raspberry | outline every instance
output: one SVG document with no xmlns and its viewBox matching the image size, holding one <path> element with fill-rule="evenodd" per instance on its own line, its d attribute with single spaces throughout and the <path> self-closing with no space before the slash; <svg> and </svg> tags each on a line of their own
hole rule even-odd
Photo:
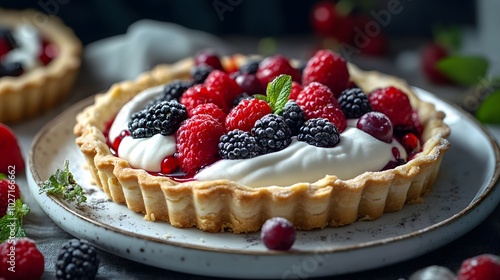
<svg viewBox="0 0 500 280">
<path fill-rule="evenodd" d="M 283 109 L 281 113 L 286 123 L 289 127 L 292 133 L 292 135 L 297 135 L 301 126 L 304 124 L 305 120 L 305 116 L 304 112 L 300 106 L 293 100 L 288 100 Z"/>
<path fill-rule="evenodd" d="M 393 129 L 392 124 L 388 117 L 382 113 L 378 112 L 368 112 L 359 118 L 357 124 L 357 128 L 369 134 L 375 138 L 381 141 L 388 143 L 392 143 L 393 133 Z"/>
<path fill-rule="evenodd" d="M 256 75 L 264 89 L 267 88 L 268 83 L 270 83 L 273 79 L 282 74 L 284 74 L 292 76 L 292 80 L 295 81 L 300 82 L 300 72 L 296 69 L 290 65 L 289 60 L 285 56 L 281 55 L 276 55 L 269 57 L 265 58 L 259 65 Z"/>
<path fill-rule="evenodd" d="M 95 279 L 100 262 L 96 250 L 88 241 L 80 239 L 72 239 L 63 244 L 63 245 L 59 252 L 56 264 L 56 279 Z"/>
<path fill-rule="evenodd" d="M 407 133 L 401 138 L 401 142 L 408 154 L 413 154 L 419 152 L 421 148 L 419 139 L 412 133 Z"/>
<path fill-rule="evenodd" d="M 199 84 L 204 83 L 204 82 L 208 76 L 214 69 L 211 67 L 205 64 L 201 64 L 191 68 L 190 73 L 191 76 L 195 84 Z"/>
<path fill-rule="evenodd" d="M 174 100 L 169 101 L 162 101 L 133 114 L 132 114 L 131 119 L 128 125 L 129 130 L 133 138 L 147 138 L 159 133 L 166 136 L 174 134 L 181 122 L 187 118 L 187 112 L 185 106 Z"/>
<path fill-rule="evenodd" d="M 256 74 L 257 71 L 259 66 L 260 61 L 255 60 L 251 60 L 244 63 L 244 64 L 240 66 L 239 71 L 242 74 Z"/>
<path fill-rule="evenodd" d="M 457 280 L 487 280 L 500 279 L 500 257 L 494 255 L 486 254 L 481 255 L 470 258 L 463 261 L 459 270 L 457 274 Z"/>
<path fill-rule="evenodd" d="M 296 233 L 292 223 L 286 219 L 282 217 L 274 217 L 267 220 L 263 225 L 261 229 L 261 237 L 266 247 L 272 250 L 289 250 L 293 245 L 295 241 L 295 237 Z"/>
<path fill-rule="evenodd" d="M 304 111 L 306 119 L 319 118 L 326 118 L 336 126 L 340 133 L 344 131 L 347 126 L 345 116 L 329 88 L 322 84 L 316 82 L 312 82 L 304 88 L 298 96 L 296 102 Z"/>
<path fill-rule="evenodd" d="M 289 100 L 290 99 L 296 100 L 299 94 L 302 90 L 302 88 L 301 84 L 295 81 L 292 81 L 292 87 L 291 92 L 289 96 Z"/>
<path fill-rule="evenodd" d="M 213 117 L 223 125 L 224 125 L 226 117 L 226 114 L 216 105 L 212 103 L 204 103 L 206 104 L 201 104 L 196 107 L 191 111 L 189 113 L 189 117 L 191 117 L 195 115 L 203 114 L 207 114 L 212 116 Z"/>
<path fill-rule="evenodd" d="M 15 200 L 20 199 L 20 191 L 18 185 L 13 182 L 9 180 L 5 179 L 6 180 L 0 180 L 0 217 L 3 217 L 7 212 L 9 204 L 13 207 Z"/>
<path fill-rule="evenodd" d="M 20 147 L 19 146 L 18 140 L 14 132 L 7 126 L 1 123 L 0 124 L 0 173 L 9 174 L 13 172 L 20 172 L 25 169 L 25 164 Z"/>
<path fill-rule="evenodd" d="M 336 99 L 346 87 L 349 81 L 349 74 L 345 60 L 339 55 L 329 50 L 318 50 L 315 54 L 307 63 L 306 67 L 304 69 L 302 77 L 302 85 L 306 86 L 312 82 L 318 82 L 325 85 L 330 88 Z"/>
<path fill-rule="evenodd" d="M 301 127 L 296 140 L 302 141 L 314 146 L 321 147 L 334 147 L 340 140 L 340 136 L 338 131 L 336 127 L 329 120 L 321 118 L 314 118 L 316 119 L 311 119 L 305 122 L 305 124 Z"/>
<path fill-rule="evenodd" d="M 243 92 L 242 90 L 235 80 L 234 80 L 226 73 L 222 71 L 218 70 L 213 70 L 207 77 L 204 83 L 208 90 L 209 91 L 214 93 L 212 94 L 219 95 L 225 102 L 225 104 L 232 104 L 233 100 L 239 95 Z"/>
<path fill-rule="evenodd" d="M 339 97 L 338 102 L 341 108 L 347 119 L 353 119 L 361 117 L 365 113 L 372 111 L 372 109 L 369 102 L 368 97 L 361 89 L 357 88 L 351 88 L 343 91 Z"/>
<path fill-rule="evenodd" d="M 179 162 L 181 170 L 188 174 L 193 174 L 201 168 L 214 162 L 218 159 L 218 145 L 220 137 L 225 133 L 224 126 L 211 116 L 204 114 L 196 115 L 184 121 L 179 128 L 176 134 L 176 144 L 177 152 L 176 156 Z"/>
<path fill-rule="evenodd" d="M 198 105 L 208 103 L 212 103 L 216 105 L 220 108 L 226 113 L 228 109 L 227 103 L 225 101 L 216 91 L 210 90 L 203 84 L 197 84 L 187 89 L 181 97 L 179 102 L 184 105 L 189 113 L 193 109 Z"/>
<path fill-rule="evenodd" d="M 271 113 L 271 108 L 265 101 L 256 99 L 244 99 L 235 107 L 230 111 L 226 118 L 225 125 L 226 130 L 229 131 L 236 129 L 241 129 L 239 130 L 250 132 L 254 126 L 256 121 L 266 115 Z"/>
<path fill-rule="evenodd" d="M 292 134 L 290 129 L 283 118 L 283 117 L 273 114 L 268 114 L 263 117 L 257 121 L 251 131 L 252 135 L 256 138 L 258 144 L 262 149 L 262 154 L 265 154 L 282 150 L 291 144 L 291 140 Z"/>
<path fill-rule="evenodd" d="M 391 121 L 394 127 L 400 126 L 405 127 L 411 127 L 413 124 L 412 118 L 413 110 L 410 103 L 408 96 L 402 91 L 394 87 L 386 87 L 374 90 L 369 96 L 369 101 L 371 106 L 374 111 L 378 111 L 384 113 Z"/>
<path fill-rule="evenodd" d="M 197 52 L 194 56 L 195 65 L 198 65 L 205 64 L 217 70 L 224 70 L 219 57 L 217 53 L 213 50 L 209 49 L 205 49 Z"/>
<path fill-rule="evenodd" d="M 17 279 L 21 280 L 30 279 L 40 279 L 44 271 L 44 257 L 40 251 L 38 250 L 34 241 L 28 238 L 18 238 L 14 239 L 9 239 L 1 244 L 0 245 L 0 278 L 5 279 Z"/>
<path fill-rule="evenodd" d="M 256 139 L 247 132 L 237 129 L 228 132 L 228 133 L 221 136 L 220 141 L 218 145 L 219 151 L 220 156 L 224 159 L 243 159 L 255 157 L 259 155 L 261 151 L 260 146 L 257 144 Z"/>
</svg>

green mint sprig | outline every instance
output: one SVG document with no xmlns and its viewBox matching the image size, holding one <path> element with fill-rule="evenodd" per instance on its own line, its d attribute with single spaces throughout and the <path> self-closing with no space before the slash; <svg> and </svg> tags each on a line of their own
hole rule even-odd
<svg viewBox="0 0 500 280">
<path fill-rule="evenodd" d="M 53 195 L 60 196 L 69 202 L 72 202 L 76 200 L 76 205 L 86 202 L 87 198 L 83 189 L 74 179 L 73 175 L 69 170 L 69 161 L 65 159 L 64 166 L 64 170 L 57 169 L 54 174 L 49 177 L 40 187 L 39 194 L 45 193 L 49 195 Z"/>
<path fill-rule="evenodd" d="M 14 202 L 14 207 L 8 208 L 6 214 L 0 220 L 0 243 L 5 241 L 11 238 L 25 237 L 26 233 L 23 227 L 23 218 L 30 212 L 30 208 L 19 199 Z"/>
<path fill-rule="evenodd" d="M 269 83 L 266 90 L 266 95 L 260 95 L 258 94 L 254 95 L 255 98 L 266 101 L 269 105 L 273 113 L 280 114 L 282 110 L 287 102 L 291 92 L 292 88 L 292 77 L 289 75 L 285 75 L 283 74 L 278 76 Z"/>
</svg>

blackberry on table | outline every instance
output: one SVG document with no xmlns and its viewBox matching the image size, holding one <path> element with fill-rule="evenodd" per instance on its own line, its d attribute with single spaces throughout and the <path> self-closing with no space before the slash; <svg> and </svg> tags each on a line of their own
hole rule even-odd
<svg viewBox="0 0 500 280">
<path fill-rule="evenodd" d="M 190 70 L 190 74 L 195 84 L 202 84 L 208 76 L 214 69 L 210 66 L 205 64 L 202 64 L 195 66 Z"/>
<path fill-rule="evenodd" d="M 304 124 L 306 117 L 305 119 L 305 114 L 301 107 L 293 100 L 289 100 L 285 105 L 282 110 L 281 114 L 283 117 L 286 123 L 289 127 L 291 131 L 294 136 L 298 134 L 300 127 Z"/>
<path fill-rule="evenodd" d="M 252 135 L 256 138 L 258 144 L 262 150 L 262 154 L 265 154 L 282 150 L 291 144 L 292 133 L 290 129 L 286 123 L 283 117 L 273 114 L 269 114 L 256 121 L 254 126 L 251 131 Z"/>
<path fill-rule="evenodd" d="M 343 91 L 339 97 L 338 102 L 347 119 L 352 119 L 359 118 L 364 114 L 368 112 L 372 111 L 367 95 L 359 88 L 351 88 Z"/>
<path fill-rule="evenodd" d="M 302 141 L 314 146 L 321 147 L 334 147 L 340 140 L 340 136 L 338 131 L 335 125 L 328 120 L 323 118 L 314 118 L 305 122 L 305 124 L 301 127 L 298 135 L 297 136 L 297 140 Z"/>
<path fill-rule="evenodd" d="M 56 264 L 56 279 L 95 279 L 99 265 L 99 260 L 96 249 L 86 240 L 78 239 L 71 239 L 64 244 L 59 253 Z"/>
<path fill-rule="evenodd" d="M 256 139 L 247 132 L 237 129 L 235 129 L 221 136 L 218 146 L 220 156 L 224 159 L 246 159 L 258 156 L 261 150 L 257 143 Z"/>
<path fill-rule="evenodd" d="M 166 136 L 174 134 L 181 122 L 188 118 L 186 107 L 175 100 L 169 101 L 162 101 L 154 104 L 136 113 L 132 114 L 131 119 L 128 125 L 128 128 L 133 138 L 147 138 L 159 133 Z"/>
<path fill-rule="evenodd" d="M 252 60 L 248 61 L 239 67 L 239 72 L 242 74 L 254 74 L 257 72 L 259 65 L 260 61 L 255 60 Z"/>
</svg>

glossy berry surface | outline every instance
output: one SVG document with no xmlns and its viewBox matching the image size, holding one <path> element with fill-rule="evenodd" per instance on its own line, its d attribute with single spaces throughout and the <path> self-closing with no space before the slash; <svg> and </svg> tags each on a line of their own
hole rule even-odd
<svg viewBox="0 0 500 280">
<path fill-rule="evenodd" d="M 347 67 L 346 61 L 339 55 L 329 50 L 319 50 L 314 55 L 307 63 L 303 71 L 302 80 L 303 87 L 313 82 L 317 82 L 329 87 L 336 99 L 346 87 L 349 81 L 350 76 Z"/>
<path fill-rule="evenodd" d="M 288 100 L 283 109 L 281 113 L 281 115 L 284 119 L 291 131 L 293 136 L 297 135 L 299 132 L 299 130 L 306 120 L 304 111 L 302 109 L 294 100 Z"/>
<path fill-rule="evenodd" d="M 56 265 L 56 279 L 95 279 L 99 266 L 99 260 L 96 249 L 86 240 L 72 239 L 64 243 L 58 254 Z"/>
<path fill-rule="evenodd" d="M 179 164 L 176 158 L 172 155 L 170 155 L 163 159 L 161 163 L 161 173 L 165 174 L 169 174 L 175 171 L 179 166 Z"/>
<path fill-rule="evenodd" d="M 128 125 L 128 128 L 133 138 L 146 138 L 151 137 L 156 134 L 160 134 L 166 136 L 174 134 L 181 122 L 188 117 L 187 111 L 185 106 L 174 100 L 169 101 L 163 101 L 152 105 L 136 113 L 132 114 L 131 119 Z"/>
<path fill-rule="evenodd" d="M 326 119 L 320 118 L 312 119 L 305 122 L 305 123 L 300 129 L 296 140 L 302 141 L 314 146 L 327 148 L 328 147 L 334 147 L 340 140 L 340 136 L 338 131 L 336 127 L 331 122 Z"/>
<path fill-rule="evenodd" d="M 197 65 L 190 70 L 190 74 L 195 84 L 199 84 L 204 83 L 204 82 L 210 73 L 214 70 L 211 66 L 204 64 L 199 64 L 201 65 Z"/>
<path fill-rule="evenodd" d="M 379 140 L 388 143 L 392 142 L 393 134 L 393 129 L 392 124 L 388 117 L 382 113 L 378 112 L 368 112 L 359 118 L 357 124 L 357 128 L 369 134 Z"/>
<path fill-rule="evenodd" d="M 413 122 L 412 118 L 413 110 L 408 97 L 404 92 L 397 88 L 392 86 L 388 87 L 376 89 L 370 93 L 369 97 L 370 105 L 374 111 L 382 112 L 390 119 L 394 127 L 400 126 L 403 127 L 413 127 Z"/>
<path fill-rule="evenodd" d="M 45 262 L 44 257 L 37 247 L 34 241 L 28 238 L 17 238 L 10 241 L 16 241 L 10 243 L 6 241 L 0 244 L 0 278 L 17 280 L 40 279 L 44 271 L 44 264 Z M 14 259 L 15 273 L 7 269 L 12 266 L 9 262 L 11 259 L 10 255 L 15 255 Z M 11 247 L 15 248 L 12 252 Z"/>
<path fill-rule="evenodd" d="M 500 279 L 500 257 L 495 255 L 487 254 L 483 254 L 467 259 L 463 261 L 459 270 L 457 274 L 457 280 L 489 280 Z"/>
<path fill-rule="evenodd" d="M 268 114 L 257 121 L 251 131 L 251 134 L 255 136 L 258 144 L 261 148 L 263 154 L 265 154 L 282 150 L 291 144 L 292 133 L 290 129 L 283 118 L 283 117 L 273 114 Z"/>
<path fill-rule="evenodd" d="M 245 131 L 250 132 L 254 126 L 257 120 L 261 119 L 264 116 L 271 113 L 271 108 L 265 101 L 256 99 L 244 99 L 239 104 L 230 111 L 226 118 L 225 125 L 226 130 L 229 131 L 236 129 L 239 129 Z"/>
<path fill-rule="evenodd" d="M 274 217 L 267 220 L 263 225 L 261 229 L 261 238 L 267 248 L 273 250 L 288 250 L 292 247 L 295 240 L 296 233 L 292 223 L 286 219 L 281 217 Z"/>
<path fill-rule="evenodd" d="M 240 74 L 242 75 L 238 75 L 235 79 L 236 83 L 240 86 L 241 90 L 246 93 L 251 95 L 256 94 L 261 94 L 265 92 L 260 82 L 255 75 L 251 74 Z"/>
<path fill-rule="evenodd" d="M 10 180 L 8 178 L 4 179 L 0 179 L 0 218 L 4 216 L 7 212 L 9 204 L 13 205 L 15 201 L 15 200 L 20 199 L 20 191 L 18 185 L 14 183 L 16 182 Z"/>
<path fill-rule="evenodd" d="M 220 156 L 224 159 L 243 159 L 252 158 L 257 156 L 261 153 L 261 149 L 256 140 L 250 133 L 242 130 L 237 129 L 228 132 L 228 133 L 221 136 L 218 146 Z"/>
<path fill-rule="evenodd" d="M 192 82 L 179 80 L 175 80 L 165 85 L 163 89 L 163 93 L 160 98 L 161 100 L 165 101 L 176 100 L 178 101 L 183 93 L 190 87 L 192 86 Z"/>
<path fill-rule="evenodd" d="M 421 148 L 420 141 L 417 136 L 416 136 L 412 133 L 406 133 L 401 139 L 401 143 L 406 150 L 408 154 L 413 154 L 419 152 Z"/>
<path fill-rule="evenodd" d="M 220 137 L 225 133 L 224 126 L 211 116 L 204 114 L 196 115 L 184 121 L 176 132 L 176 146 L 177 152 L 176 156 L 181 170 L 188 174 L 193 174 L 201 168 L 214 162 L 219 159 L 218 152 L 218 145 Z M 203 142 L 203 146 L 199 144 Z"/>
<path fill-rule="evenodd" d="M 361 117 L 365 113 L 372 111 L 372 109 L 369 102 L 368 97 L 361 89 L 357 88 L 351 88 L 343 91 L 339 97 L 338 102 L 347 119 L 353 119 Z"/>
<path fill-rule="evenodd" d="M 265 58 L 260 64 L 257 71 L 256 76 L 259 80 L 263 88 L 267 88 L 268 83 L 278 76 L 283 74 L 291 76 L 293 81 L 300 81 L 300 74 L 299 70 L 293 67 L 285 56 L 281 55 L 276 55 Z"/>
<path fill-rule="evenodd" d="M 223 70 L 223 67 L 221 63 L 220 59 L 218 55 L 214 50 L 206 49 L 205 50 L 201 50 L 196 53 L 194 57 L 195 65 L 198 65 L 205 64 L 217 70 Z"/>
<path fill-rule="evenodd" d="M 21 151 L 18 140 L 14 132 L 7 126 L 1 123 L 0 124 L 0 173 L 9 174 L 14 171 L 18 173 L 24 170 L 25 164 Z"/>
<path fill-rule="evenodd" d="M 116 155 L 118 155 L 118 150 L 121 143 L 124 137 L 125 138 L 126 136 L 130 136 L 130 132 L 127 130 L 122 130 L 118 136 L 115 139 L 112 144 L 112 147 Z"/>
</svg>

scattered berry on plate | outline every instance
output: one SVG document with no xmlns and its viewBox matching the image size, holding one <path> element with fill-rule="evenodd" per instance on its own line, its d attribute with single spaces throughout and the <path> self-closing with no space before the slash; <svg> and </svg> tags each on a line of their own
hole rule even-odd
<svg viewBox="0 0 500 280">
<path fill-rule="evenodd" d="M 295 235 L 296 235 L 294 227 L 292 223 L 286 219 L 282 217 L 274 217 L 267 220 L 263 225 L 261 229 L 261 238 L 267 248 L 273 250 L 281 250 L 285 251 L 290 249 L 295 241 Z"/>
<path fill-rule="evenodd" d="M 256 99 L 244 99 L 236 106 L 230 111 L 226 118 L 225 123 L 225 127 L 227 131 L 238 129 L 245 131 L 250 132 L 254 126 L 257 120 L 268 114 L 272 112 L 270 107 L 268 103 L 262 100 Z"/>
<path fill-rule="evenodd" d="M 7 126 L 1 123 L 0 124 L 0 173 L 9 174 L 13 172 L 21 172 L 25 167 L 25 163 L 19 145 L 18 140 L 14 132 Z"/>
<path fill-rule="evenodd" d="M 44 271 L 44 265 L 45 261 L 43 256 L 36 246 L 35 242 L 31 239 L 23 237 L 23 238 L 9 239 L 13 241 L 6 241 L 0 244 L 0 278 L 5 279 L 21 280 L 32 279 L 40 279 Z M 14 255 L 14 259 L 12 259 L 11 255 Z"/>
<path fill-rule="evenodd" d="M 260 63 L 257 71 L 255 75 L 259 80 L 264 90 L 270 82 L 280 75 L 290 75 L 293 81 L 300 82 L 300 74 L 299 70 L 293 67 L 285 56 L 281 55 L 275 55 L 266 58 Z"/>
<path fill-rule="evenodd" d="M 174 134 L 181 122 L 188 117 L 186 107 L 175 100 L 169 101 L 161 101 L 133 114 L 129 123 L 128 128 L 133 138 L 145 138 L 150 137 L 156 134 L 160 134 L 166 136 Z"/>
<path fill-rule="evenodd" d="M 194 59 L 195 65 L 205 64 L 211 67 L 216 70 L 224 70 L 219 57 L 217 53 L 213 50 L 209 49 L 204 49 L 199 51 L 194 55 Z"/>
<path fill-rule="evenodd" d="M 413 120 L 412 118 L 413 110 L 408 97 L 404 92 L 397 88 L 391 86 L 390 87 L 381 88 L 373 90 L 369 96 L 370 104 L 373 110 L 384 113 L 391 121 L 393 126 L 396 127 L 400 126 L 403 127 L 413 127 Z"/>
<path fill-rule="evenodd" d="M 261 153 L 261 149 L 256 140 L 249 132 L 244 131 L 237 129 L 235 129 L 221 136 L 218 146 L 220 156 L 224 159 L 243 159 L 252 158 L 257 156 Z"/>
<path fill-rule="evenodd" d="M 338 98 L 338 102 L 347 119 L 353 119 L 361 117 L 365 113 L 372 111 L 372 109 L 369 102 L 368 97 L 360 88 L 350 88 L 345 90 L 344 90 Z"/>
<path fill-rule="evenodd" d="M 180 169 L 188 174 L 193 174 L 202 167 L 210 164 L 214 162 L 218 159 L 218 145 L 220 137 L 225 133 L 224 126 L 212 116 L 204 114 L 200 114 L 185 120 L 180 126 L 176 133 L 176 157 L 179 162 Z M 204 143 L 204 145 L 199 145 L 200 141 Z"/>
<path fill-rule="evenodd" d="M 393 127 L 391 122 L 388 117 L 384 114 L 379 112 L 368 112 L 359 118 L 357 124 L 357 128 L 369 134 L 379 140 L 388 143 L 392 143 L 393 133 Z"/>
<path fill-rule="evenodd" d="M 254 126 L 251 131 L 251 134 L 255 136 L 258 144 L 262 149 L 262 153 L 265 154 L 282 150 L 291 144 L 292 138 L 292 133 L 290 129 L 286 123 L 283 117 L 273 114 L 269 114 L 256 121 Z"/>
<path fill-rule="evenodd" d="M 81 239 L 72 239 L 65 242 L 59 252 L 56 263 L 56 279 L 95 279 L 99 266 L 100 261 L 96 249 L 88 241 Z"/>
<path fill-rule="evenodd" d="M 9 204 L 13 205 L 14 201 L 21 198 L 20 193 L 20 191 L 18 185 L 11 181 L 7 179 L 1 179 L 0 177 L 0 218 L 4 216 L 7 212 L 7 211 Z"/>
<path fill-rule="evenodd" d="M 483 254 L 476 256 L 472 257 L 463 261 L 459 270 L 457 274 L 457 280 L 491 280 L 500 279 L 500 257 L 495 255 L 487 254 Z"/>
<path fill-rule="evenodd" d="M 332 124 L 329 120 L 322 118 L 317 118 L 306 121 L 305 123 L 300 129 L 297 138 L 298 141 L 302 141 L 314 146 L 327 148 L 328 147 L 334 147 L 340 140 L 340 135 L 335 125 Z"/>
<path fill-rule="evenodd" d="M 349 74 L 346 62 L 340 55 L 329 50 L 319 50 L 314 55 L 307 63 L 303 71 L 302 80 L 302 85 L 305 86 L 313 82 L 317 82 L 325 85 L 330 89 L 336 98 L 337 98 L 346 87 L 349 81 Z"/>
</svg>

